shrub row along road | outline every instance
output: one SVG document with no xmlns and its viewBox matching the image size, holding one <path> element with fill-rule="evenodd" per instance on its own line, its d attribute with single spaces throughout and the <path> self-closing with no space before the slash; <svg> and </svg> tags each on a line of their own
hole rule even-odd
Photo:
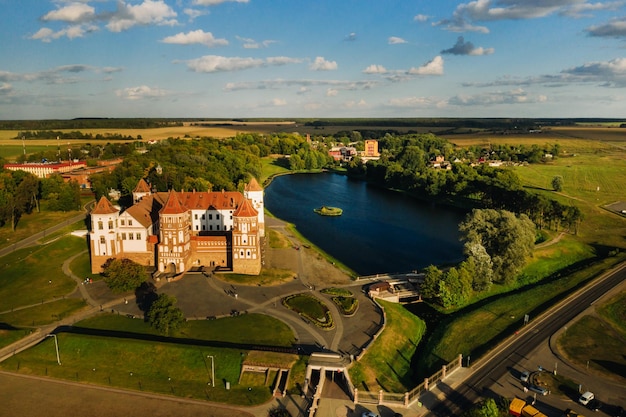
<svg viewBox="0 0 626 417">
<path fill-rule="evenodd" d="M 626 279 L 626 264 L 621 264 L 587 286 L 568 297 L 534 321 L 517 334 L 510 338 L 493 352 L 489 352 L 484 358 L 473 365 L 473 371 L 464 382 L 458 385 L 445 399 L 432 409 L 428 416 L 448 416 L 460 414 L 460 410 L 465 410 L 485 394 L 489 393 L 490 386 L 516 366 L 517 358 L 526 356 L 542 343 L 546 343 L 549 337 L 585 310 L 599 298 Z"/>
</svg>

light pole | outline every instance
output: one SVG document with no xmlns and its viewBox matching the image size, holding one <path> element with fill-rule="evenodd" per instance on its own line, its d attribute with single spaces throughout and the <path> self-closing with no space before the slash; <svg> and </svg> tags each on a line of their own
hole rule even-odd
<svg viewBox="0 0 626 417">
<path fill-rule="evenodd" d="M 212 380 L 212 387 L 215 387 L 214 367 L 214 357 L 210 355 L 206 355 L 208 356 L 206 357 L 211 359 L 212 367 L 211 365 L 212 372 L 212 376 L 211 374 Z"/>
<path fill-rule="evenodd" d="M 57 335 L 55 334 L 49 334 L 45 336 L 47 337 L 53 337 L 55 341 L 55 346 L 57 359 L 58 365 L 61 365 L 60 357 L 59 353 L 59 349 Z"/>
</svg>

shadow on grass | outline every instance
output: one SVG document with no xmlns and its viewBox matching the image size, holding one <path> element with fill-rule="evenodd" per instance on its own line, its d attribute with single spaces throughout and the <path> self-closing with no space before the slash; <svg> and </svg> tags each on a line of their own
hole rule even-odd
<svg viewBox="0 0 626 417">
<path fill-rule="evenodd" d="M 60 326 L 54 330 L 54 334 L 64 333 L 111 338 L 131 340 L 135 340 L 173 344 L 196 346 L 203 346 L 247 350 L 252 350 L 278 352 L 283 353 L 298 354 L 297 348 L 249 344 L 236 343 L 195 339 L 180 338 L 120 331 L 86 328 L 74 326 Z"/>
<path fill-rule="evenodd" d="M 0 330 L 19 330 L 19 329 L 7 323 L 0 322 Z"/>
</svg>

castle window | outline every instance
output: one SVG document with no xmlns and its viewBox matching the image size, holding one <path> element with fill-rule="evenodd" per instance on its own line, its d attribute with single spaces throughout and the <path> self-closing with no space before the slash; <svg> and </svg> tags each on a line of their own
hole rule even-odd
<svg viewBox="0 0 626 417">
<path fill-rule="evenodd" d="M 103 230 L 103 223 L 104 222 L 100 221 L 98 223 L 98 228 L 99 230 Z"/>
<path fill-rule="evenodd" d="M 209 220 L 212 220 L 213 216 L 212 218 L 212 214 L 209 214 Z"/>
<path fill-rule="evenodd" d="M 197 224 L 195 227 L 196 232 L 197 231 L 199 230 L 199 226 Z"/>
<path fill-rule="evenodd" d="M 233 218 L 232 214 L 231 216 L 230 214 L 230 220 L 234 219 Z"/>
<path fill-rule="evenodd" d="M 129 219 L 128 222 L 128 226 L 132 226 L 132 220 Z"/>
<path fill-rule="evenodd" d="M 108 229 L 111 230 L 114 228 L 113 224 L 114 224 L 112 220 L 109 220 L 108 225 Z"/>
<path fill-rule="evenodd" d="M 211 230 L 213 230 L 213 225 L 209 225 L 209 230 L 213 231 Z"/>
<path fill-rule="evenodd" d="M 247 257 L 250 257 L 251 255 L 250 251 L 248 249 L 247 253 Z"/>
<path fill-rule="evenodd" d="M 123 227 L 125 224 L 125 220 L 123 219 L 121 219 L 120 222 Z"/>
<path fill-rule="evenodd" d="M 205 214 L 202 214 L 202 218 L 201 216 L 202 220 L 205 220 Z"/>
<path fill-rule="evenodd" d="M 205 231 L 206 229 L 206 225 L 202 225 L 202 230 Z"/>
<path fill-rule="evenodd" d="M 141 233 L 137 233 L 136 235 L 136 239 L 139 240 L 143 239 L 142 238 L 142 237 Z"/>
<path fill-rule="evenodd" d="M 122 240 L 126 240 L 126 233 L 122 233 L 121 238 L 122 236 Z"/>
<path fill-rule="evenodd" d="M 133 233 L 129 233 L 129 240 L 134 240 L 134 236 Z"/>
<path fill-rule="evenodd" d="M 101 244 L 105 244 L 106 243 L 105 238 L 106 237 L 102 236 L 100 238 L 100 242 Z"/>
<path fill-rule="evenodd" d="M 220 216 L 219 218 L 219 214 L 216 214 L 216 219 L 219 220 Z"/>
<path fill-rule="evenodd" d="M 242 249 L 240 252 L 240 255 L 243 259 L 244 255 L 244 251 Z"/>
<path fill-rule="evenodd" d="M 220 225 L 217 225 L 217 230 L 220 230 Z"/>
<path fill-rule="evenodd" d="M 194 219 L 197 220 L 198 218 L 198 214 L 194 214 Z"/>
</svg>

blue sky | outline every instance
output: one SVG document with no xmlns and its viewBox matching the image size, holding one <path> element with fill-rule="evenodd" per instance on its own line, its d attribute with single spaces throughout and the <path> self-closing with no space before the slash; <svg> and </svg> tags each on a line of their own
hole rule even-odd
<svg viewBox="0 0 626 417">
<path fill-rule="evenodd" d="M 0 0 L 3 22 L 0 26 L 0 119 L 26 119 L 92 117 L 280 117 L 626 117 L 626 1 L 575 0 L 205 0 Z"/>
</svg>

